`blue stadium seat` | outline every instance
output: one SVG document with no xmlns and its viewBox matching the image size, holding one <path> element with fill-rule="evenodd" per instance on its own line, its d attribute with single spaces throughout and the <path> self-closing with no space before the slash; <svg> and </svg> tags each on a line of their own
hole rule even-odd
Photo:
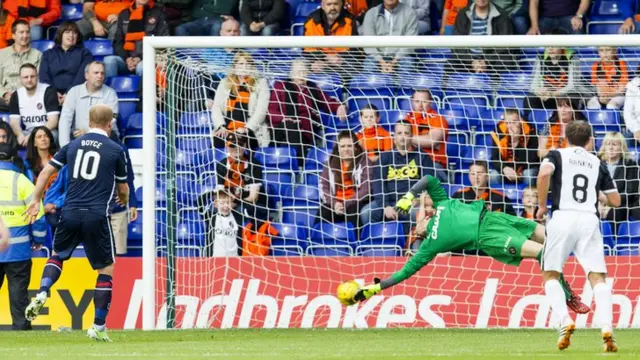
<svg viewBox="0 0 640 360">
<path fill-rule="evenodd" d="M 510 95 L 498 95 L 496 98 L 496 108 L 498 109 L 513 108 L 521 110 L 525 108 L 524 104 L 525 98 L 524 96 L 520 96 L 518 95 L 514 96 Z"/>
<path fill-rule="evenodd" d="M 353 247 L 346 245 L 311 245 L 307 248 L 306 255 L 315 256 L 336 256 L 340 257 L 345 256 L 353 256 Z"/>
<path fill-rule="evenodd" d="M 551 110 L 537 109 L 533 109 L 530 114 L 530 117 L 529 121 L 536 126 L 539 131 L 545 127 L 548 123 L 549 118 L 555 113 Z"/>
<path fill-rule="evenodd" d="M 130 135 L 126 132 L 128 125 L 129 117 L 136 112 L 137 102 L 119 101 L 118 104 L 118 117 L 117 122 L 118 128 L 123 135 Z"/>
<path fill-rule="evenodd" d="M 94 39 L 90 40 L 87 40 L 83 42 L 85 48 L 89 50 L 94 57 L 94 60 L 103 61 L 105 56 L 114 55 L 114 50 L 112 44 L 112 42 L 107 39 Z"/>
<path fill-rule="evenodd" d="M 134 113 L 129 116 L 125 129 L 125 133 L 128 135 L 143 135 L 143 117 L 142 113 Z"/>
<path fill-rule="evenodd" d="M 205 245 L 206 239 L 206 230 L 205 225 L 198 212 L 197 209 L 184 209 L 179 212 L 177 228 L 177 239 L 179 244 L 184 245 L 194 245 L 200 247 Z"/>
<path fill-rule="evenodd" d="M 309 80 L 313 82 L 326 94 L 339 100 L 342 100 L 342 93 L 343 89 L 342 82 L 340 75 L 336 73 L 316 73 L 312 74 L 309 74 Z"/>
<path fill-rule="evenodd" d="M 319 181 L 319 177 L 320 177 L 318 173 L 310 173 L 305 171 L 304 173 L 303 184 L 310 186 L 318 186 L 320 182 Z"/>
<path fill-rule="evenodd" d="M 615 110 L 587 110 L 586 115 L 588 122 L 592 125 L 594 132 L 619 132 L 621 128 L 620 127 L 621 121 L 620 116 L 620 112 Z"/>
<path fill-rule="evenodd" d="M 200 175 L 199 181 L 201 192 L 202 194 L 214 191 L 216 190 L 217 182 L 217 174 L 214 172 L 208 171 L 206 172 L 202 172 Z"/>
<path fill-rule="evenodd" d="M 523 191 L 522 192 L 522 187 L 521 185 L 505 183 L 504 184 L 498 185 L 498 187 L 502 187 L 501 191 L 505 194 L 505 196 L 515 204 L 521 202 Z"/>
<path fill-rule="evenodd" d="M 54 47 L 55 46 L 55 42 L 51 40 L 40 40 L 36 41 L 32 41 L 31 43 L 31 47 L 43 53 L 48 50 Z"/>
<path fill-rule="evenodd" d="M 465 185 L 459 184 L 450 184 L 448 187 L 448 195 L 451 196 L 452 196 L 457 192 L 463 189 L 464 189 Z"/>
<path fill-rule="evenodd" d="M 399 80 L 400 92 L 404 95 L 412 95 L 415 89 L 427 89 L 439 91 L 443 86 L 442 80 L 443 72 L 443 68 L 438 66 L 430 66 L 424 72 L 403 74 Z"/>
<path fill-rule="evenodd" d="M 141 76 L 119 76 L 113 77 L 108 79 L 107 85 L 115 90 L 120 100 L 133 100 L 139 98 L 139 93 L 141 89 Z"/>
<path fill-rule="evenodd" d="M 405 246 L 405 236 L 403 226 L 400 222 L 392 221 L 394 222 L 374 223 L 365 225 L 360 236 L 359 246 L 364 245 L 396 245 L 402 248 Z"/>
<path fill-rule="evenodd" d="M 375 257 L 391 257 L 402 256 L 402 247 L 395 245 L 360 245 L 356 247 L 355 254 L 356 256 Z"/>
<path fill-rule="evenodd" d="M 295 14 L 294 23 L 304 23 L 309 15 L 314 11 L 320 7 L 320 2 L 303 2 L 298 5 Z"/>
<path fill-rule="evenodd" d="M 348 87 L 350 96 L 371 96 L 375 97 L 384 96 L 393 96 L 394 94 L 395 82 L 393 76 L 387 74 L 369 73 L 356 74 L 350 82 Z"/>
<path fill-rule="evenodd" d="M 372 105 L 376 107 L 380 116 L 385 112 L 393 109 L 393 98 L 386 96 L 359 96 L 355 97 L 351 97 L 347 99 L 347 107 L 349 111 L 348 121 L 335 125 L 338 125 L 337 129 L 347 128 L 354 131 L 360 128 L 359 113 L 362 108 L 368 105 Z"/>
<path fill-rule="evenodd" d="M 443 105 L 445 109 L 463 109 L 466 117 L 475 121 L 478 122 L 481 114 L 485 112 L 489 106 L 489 100 L 487 96 L 483 95 L 472 95 L 468 94 L 466 95 L 456 95 L 446 96 L 443 100 Z"/>
<path fill-rule="evenodd" d="M 182 204 L 184 206 L 196 206 L 198 197 L 202 192 L 200 185 L 197 180 L 197 177 L 192 173 L 178 173 L 176 177 L 176 181 L 175 185 L 176 189 L 176 199 L 178 204 Z"/>
<path fill-rule="evenodd" d="M 211 171 L 215 172 L 217 163 L 225 160 L 227 156 L 225 150 L 225 149 L 208 148 L 201 151 L 195 152 L 194 157 L 194 162 L 201 172 L 206 172 Z"/>
<path fill-rule="evenodd" d="M 264 178 L 266 185 L 266 193 L 271 207 L 276 208 L 277 202 L 284 196 L 288 194 L 289 190 L 294 184 L 295 176 L 288 172 L 275 171 L 273 172 L 268 172 L 264 174 Z"/>
<path fill-rule="evenodd" d="M 480 120 L 478 124 L 479 127 L 478 130 L 484 132 L 491 132 L 495 131 L 497 124 L 503 119 L 504 111 L 501 109 L 495 109 L 491 110 L 487 110 L 480 113 Z M 492 142 L 487 143 L 492 145 Z"/>
<path fill-rule="evenodd" d="M 491 149 L 485 146 L 481 146 L 475 145 L 477 146 L 469 146 L 465 149 L 466 153 L 463 156 L 462 162 L 464 167 L 470 166 L 474 161 L 479 160 L 486 161 L 490 161 L 491 157 Z"/>
<path fill-rule="evenodd" d="M 294 190 L 290 187 L 285 191 L 285 195 L 283 197 L 283 207 L 292 208 L 312 208 L 317 209 L 320 205 L 320 196 L 319 191 L 317 187 L 308 186 L 304 185 L 297 185 Z"/>
<path fill-rule="evenodd" d="M 0 121 L 5 121 L 3 122 L 9 123 L 10 121 L 10 114 L 8 113 L 0 113 Z"/>
<path fill-rule="evenodd" d="M 318 207 L 311 209 L 301 209 L 297 208 L 289 209 L 283 208 L 282 222 L 288 224 L 294 224 L 306 228 L 310 228 L 315 224 L 318 217 Z"/>
<path fill-rule="evenodd" d="M 74 22 L 82 19 L 83 17 L 82 8 L 82 4 L 65 4 L 61 6 L 61 21 L 72 21 Z"/>
<path fill-rule="evenodd" d="M 454 133 L 450 132 L 447 141 L 446 151 L 448 159 L 449 166 L 455 169 L 460 169 L 462 160 L 467 151 L 467 145 L 468 141 L 467 134 L 463 133 Z"/>
<path fill-rule="evenodd" d="M 479 123 L 479 117 L 468 117 L 465 112 L 462 108 L 453 108 L 455 109 L 442 110 L 441 115 L 445 118 L 450 129 L 454 129 L 462 131 L 466 131 L 477 127 Z"/>
<path fill-rule="evenodd" d="M 295 148 L 291 147 L 268 147 L 264 148 L 260 148 L 256 153 L 256 160 L 263 165 L 267 171 L 271 169 L 295 171 L 298 169 L 298 162 Z"/>
<path fill-rule="evenodd" d="M 618 20 L 623 21 L 627 18 L 633 16 L 634 13 L 633 9 L 634 1 L 616 0 L 595 0 L 592 4 L 591 11 L 589 18 L 593 21 L 607 21 Z"/>
<path fill-rule="evenodd" d="M 176 145 L 177 149 L 184 150 L 190 150 L 195 155 L 196 152 L 203 152 L 206 150 L 213 148 L 210 137 L 208 136 L 187 136 L 183 137 L 178 137 L 176 141 Z"/>
<path fill-rule="evenodd" d="M 449 75 L 449 78 L 447 83 L 446 96 L 452 96 L 466 94 L 490 94 L 493 92 L 493 88 L 491 80 L 487 74 L 463 73 L 456 72 Z"/>
<path fill-rule="evenodd" d="M 530 87 L 531 79 L 531 74 L 524 72 L 510 72 L 502 74 L 497 91 L 498 96 L 502 95 L 523 96 L 527 96 Z"/>
<path fill-rule="evenodd" d="M 277 231 L 279 233 L 271 238 L 271 255 L 278 256 L 295 256 L 302 255 L 308 244 L 306 228 L 298 226 L 294 224 L 280 223 L 273 223 L 272 225 Z"/>
<path fill-rule="evenodd" d="M 175 165 L 177 171 L 197 171 L 201 170 L 197 167 L 195 160 L 194 153 L 190 150 L 176 149 L 175 158 Z"/>
<path fill-rule="evenodd" d="M 604 244 L 608 246 L 611 249 L 613 249 L 615 245 L 615 235 L 614 230 L 615 228 L 611 222 L 605 221 L 601 221 L 601 231 L 603 236 L 603 240 Z"/>
<path fill-rule="evenodd" d="M 590 21 L 587 25 L 587 34 L 611 35 L 617 35 L 620 27 L 623 23 L 623 21 Z"/>
<path fill-rule="evenodd" d="M 385 129 L 390 132 L 393 133 L 395 126 L 396 122 L 403 120 L 406 116 L 406 112 L 399 110 L 389 110 L 387 111 L 380 112 L 380 120 L 379 124 Z"/>
<path fill-rule="evenodd" d="M 128 245 L 132 245 L 136 246 L 138 245 L 142 246 L 143 227 L 143 223 L 141 213 L 142 212 L 138 212 L 138 217 L 135 221 L 128 223 Z"/>
<path fill-rule="evenodd" d="M 310 236 L 310 241 L 312 244 L 327 245 L 345 245 L 352 246 L 356 241 L 356 235 L 352 223 L 336 223 L 320 222 L 312 228 Z"/>
<path fill-rule="evenodd" d="M 211 113 L 207 111 L 192 113 L 184 113 L 180 118 L 178 126 L 178 135 L 192 135 L 196 134 L 200 135 L 209 134 L 213 127 L 213 121 L 211 117 Z"/>
<path fill-rule="evenodd" d="M 135 190 L 135 194 L 138 201 L 138 207 L 141 208 L 143 207 L 143 187 L 140 187 Z"/>
<path fill-rule="evenodd" d="M 633 221 L 629 222 L 624 222 L 619 225 L 617 233 L 616 244 L 616 248 L 620 245 L 625 245 L 634 244 L 637 246 L 640 242 L 640 221 Z"/>
</svg>

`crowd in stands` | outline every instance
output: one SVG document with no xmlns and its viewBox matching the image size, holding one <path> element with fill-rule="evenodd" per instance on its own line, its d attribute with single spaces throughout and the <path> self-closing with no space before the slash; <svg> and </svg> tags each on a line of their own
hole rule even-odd
<svg viewBox="0 0 640 360">
<path fill-rule="evenodd" d="M 211 48 L 186 55 L 201 67 L 191 69 L 176 53 L 160 52 L 157 59 L 158 109 L 178 119 L 205 111 L 210 116 L 208 146 L 224 154 L 214 163 L 212 180 L 216 191 L 197 194 L 198 217 L 208 226 L 208 244 L 202 253 L 212 255 L 247 252 L 246 242 L 260 242 L 272 222 L 306 226 L 304 238 L 314 237 L 308 230 L 323 230 L 322 224 L 344 224 L 358 240 L 373 223 L 398 222 L 403 247 L 410 248 L 415 213 L 400 216 L 392 206 L 413 184 L 426 175 L 437 176 L 453 197 L 464 201 L 485 200 L 490 210 L 532 218 L 537 205 L 535 183 L 540 161 L 552 150 L 565 147 L 564 127 L 573 120 L 593 121 L 588 112 L 611 111 L 624 121 L 596 130 L 597 136 L 590 145 L 607 165 L 623 196 L 623 207 L 614 210 L 601 206 L 600 217 L 613 223 L 613 234 L 622 222 L 639 220 L 638 165 L 629 148 L 635 149 L 640 138 L 640 78 L 621 48 L 601 47 L 587 56 L 575 49 L 552 47 L 533 53 L 518 49 L 447 49 L 436 63 L 433 53 L 407 48 L 307 48 L 287 58 L 286 70 L 271 77 L 264 76 L 269 57 L 252 50 Z M 9 113 L 10 124 L 0 123 L 0 141 L 14 143 L 15 155 L 10 161 L 33 181 L 58 148 L 87 132 L 89 106 L 106 103 L 115 112 L 113 138 L 119 142 L 128 136 L 129 119 L 122 114 L 122 95 L 108 85 L 111 79 L 123 76 L 139 80 L 142 70 L 142 40 L 144 36 L 261 36 L 284 35 L 325 36 L 404 36 L 548 34 L 557 35 L 582 34 L 598 28 L 601 0 L 323 0 L 316 2 L 273 0 L 83 0 L 20 0 L 2 2 L 0 49 L 0 113 Z M 472 102 L 454 102 L 455 79 L 463 74 L 486 80 L 485 94 L 469 93 Z M 56 214 L 64 199 L 64 171 L 52 180 L 45 206 L 49 224 L 55 228 Z M 639 33 L 640 7 L 620 1 L 616 33 Z M 193 89 L 182 89 L 171 109 L 167 103 L 167 61 L 174 61 L 174 71 L 194 81 Z M 499 92 L 502 82 L 515 74 L 528 80 L 513 102 L 479 103 Z M 133 195 L 129 210 L 115 206 L 112 221 L 120 239 L 127 239 L 127 221 L 137 220 L 137 199 Z M 267 160 L 270 150 L 277 159 L 286 150 L 289 175 L 274 172 Z M 360 74 L 386 80 L 370 91 L 355 92 Z M 313 209 L 305 220 L 286 212 L 313 197 Z M 84 45 L 98 40 L 108 44 L 111 54 L 93 52 Z M 336 76 L 334 91 L 314 80 L 316 76 Z M 42 52 L 31 46 L 52 36 L 53 42 Z M 463 152 L 458 139 L 465 136 L 464 148 L 475 151 Z M 432 82 L 423 86 L 418 81 L 421 75 Z M 119 253 L 126 252 L 126 242 L 120 242 Z M 254 235 L 244 233 L 249 222 Z M 130 185 L 133 191 L 133 172 L 130 168 Z M 72 20 L 69 9 L 78 10 Z"/>
</svg>

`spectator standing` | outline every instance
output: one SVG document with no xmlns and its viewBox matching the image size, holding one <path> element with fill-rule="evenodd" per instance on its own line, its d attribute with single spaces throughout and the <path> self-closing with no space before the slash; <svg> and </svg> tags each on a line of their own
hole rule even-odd
<svg viewBox="0 0 640 360">
<path fill-rule="evenodd" d="M 260 147 L 269 147 L 270 137 L 266 117 L 270 99 L 270 89 L 266 79 L 259 77 L 252 55 L 244 51 L 238 51 L 233 60 L 232 67 L 229 74 L 219 83 L 211 108 L 214 126 L 214 146 L 220 148 L 228 133 L 242 128 L 249 133 L 251 138 L 256 138 Z"/>
<path fill-rule="evenodd" d="M 616 55 L 617 51 L 617 47 L 609 47 L 605 46 L 598 49 L 600 60 L 593 63 L 591 70 L 591 84 L 596 87 L 596 95 L 591 98 L 587 104 L 587 109 L 600 109 L 604 106 L 608 109 L 620 109 L 624 104 L 625 99 L 624 94 L 626 86 L 629 81 L 629 77 L 627 63 Z"/>
<path fill-rule="evenodd" d="M 308 80 L 308 66 L 306 61 L 302 59 L 297 59 L 292 62 L 289 79 L 276 82 L 273 87 L 268 110 L 273 140 L 276 146 L 293 146 L 296 150 L 299 163 L 301 166 L 308 149 L 320 142 L 319 135 L 322 130 L 322 125 L 320 113 L 334 113 L 342 120 L 346 119 L 347 114 L 346 107 L 336 99 L 328 96 L 314 83 Z"/>
<path fill-rule="evenodd" d="M 104 58 L 105 68 L 105 75 L 107 78 L 123 74 L 131 74 L 142 75 L 142 40 L 144 36 L 169 36 L 169 28 L 161 8 L 154 6 L 153 1 L 147 0 L 133 0 L 130 7 L 120 12 L 117 22 L 115 35 L 113 40 L 115 55 L 108 56 Z"/>
<path fill-rule="evenodd" d="M 285 13 L 285 0 L 243 0 L 241 3 L 240 16 L 242 20 L 241 33 L 242 36 L 258 35 L 265 36 L 272 36 L 276 35 L 280 32 Z"/>
<path fill-rule="evenodd" d="M 13 22 L 19 19 L 27 21 L 30 26 L 30 37 L 32 41 L 44 39 L 44 28 L 54 24 L 61 16 L 61 6 L 59 0 L 14 0 L 3 2 L 2 6 L 7 12 L 4 26 L 5 32 L 6 40 L 10 40 L 11 28 Z"/>
<path fill-rule="evenodd" d="M 418 25 L 418 35 L 430 35 L 431 31 L 431 23 L 430 12 L 431 0 L 401 0 L 401 2 L 407 5 L 413 9 L 416 13 Z"/>
<path fill-rule="evenodd" d="M 429 156 L 416 150 L 412 142 L 413 132 L 413 125 L 403 120 L 396 123 L 393 137 L 394 147 L 392 151 L 381 152 L 378 164 L 372 167 L 371 194 L 373 200 L 362 209 L 360 217 L 361 224 L 380 222 L 386 220 L 394 221 L 396 220 L 405 222 L 405 234 L 409 234 L 410 226 L 409 220 L 415 222 L 418 207 L 414 207 L 410 215 L 398 214 L 394 207 L 397 201 L 416 183 L 422 178 L 428 175 L 436 176 L 433 162 Z"/>
<path fill-rule="evenodd" d="M 477 200 L 484 200 L 489 211 L 494 211 L 506 213 L 515 216 L 516 214 L 511 202 L 502 192 L 489 188 L 488 177 L 488 164 L 484 161 L 475 161 L 469 168 L 469 179 L 471 186 L 460 190 L 454 193 L 452 199 L 459 199 L 465 202 L 471 202 Z"/>
<path fill-rule="evenodd" d="M 34 186 L 23 174 L 17 173 L 12 160 L 17 155 L 8 143 L 0 143 L 0 181 L 3 185 L 0 189 L 0 211 L 3 217 L 4 224 L 9 227 L 9 246 L 7 250 L 0 253 L 0 288 L 6 275 L 8 281 L 12 326 L 12 330 L 31 330 L 31 323 L 25 319 L 25 310 L 29 303 L 28 286 L 30 281 L 32 264 L 31 255 L 32 249 L 39 250 L 44 242 L 46 234 L 46 224 L 42 210 L 37 214 L 35 223 L 30 225 L 29 220 L 25 219 L 23 215 L 27 209 L 29 201 L 33 194 Z"/>
<path fill-rule="evenodd" d="M 438 114 L 433 105 L 433 100 L 431 92 L 427 89 L 417 89 L 412 96 L 412 110 L 404 119 L 413 126 L 413 134 L 412 141 L 413 145 L 425 152 L 430 156 L 434 164 L 438 178 L 444 182 L 448 182 L 447 169 L 448 167 L 446 151 L 446 143 L 448 136 L 448 124 L 445 118 Z"/>
<path fill-rule="evenodd" d="M 508 15 L 512 22 L 515 34 L 523 35 L 526 34 L 529 28 L 528 11 L 529 7 L 528 0 L 526 2 L 526 8 L 523 9 L 525 1 L 523 0 L 490 0 L 493 4 L 504 11 Z"/>
<path fill-rule="evenodd" d="M 378 124 L 380 119 L 377 107 L 374 105 L 366 105 L 360 109 L 360 114 L 359 118 L 362 129 L 356 134 L 360 145 L 367 154 L 371 163 L 377 163 L 381 151 L 382 152 L 392 150 L 393 144 L 392 138 L 389 132 Z"/>
<path fill-rule="evenodd" d="M 132 0 L 85 0 L 83 4 L 83 18 L 77 22 L 80 32 L 85 39 L 92 37 L 106 37 L 113 42 L 117 27 L 118 14 L 129 7 Z"/>
<path fill-rule="evenodd" d="M 25 166 L 28 171 L 27 177 L 35 184 L 39 175 L 42 170 L 58 150 L 53 134 L 46 126 L 41 126 L 34 129 L 28 140 Z M 55 174 L 50 177 L 47 187 L 45 189 L 45 192 L 56 179 L 59 174 Z"/>
<path fill-rule="evenodd" d="M 587 21 L 585 19 L 590 6 L 590 0 L 530 0 L 529 12 L 531 23 L 531 27 L 527 33 L 531 35 L 549 34 L 557 30 L 560 30 L 567 34 L 584 34 Z"/>
<path fill-rule="evenodd" d="M 192 8 L 192 16 L 194 20 L 178 26 L 175 31 L 177 36 L 217 36 L 220 32 L 221 24 L 226 20 L 237 17 L 239 10 L 239 6 L 240 0 L 194 0 Z"/>
<path fill-rule="evenodd" d="M 11 46 L 0 50 L 0 111 L 7 111 L 10 99 L 12 94 L 20 85 L 19 72 L 22 65 L 28 63 L 32 64 L 38 67 L 42 56 L 41 52 L 30 47 L 30 29 L 29 24 L 25 21 L 20 19 L 13 22 L 11 29 L 12 37 L 15 43 Z"/>
<path fill-rule="evenodd" d="M 366 36 L 409 36 L 418 34 L 418 25 L 416 12 L 411 7 L 396 0 L 384 0 L 382 4 L 372 8 L 366 13 L 362 27 L 362 34 Z M 385 73 L 393 73 L 399 70 L 406 71 L 411 71 L 413 66 L 412 55 L 412 49 L 406 48 L 366 48 L 364 52 L 368 55 L 365 61 L 365 71 L 373 72 L 378 71 Z"/>
<path fill-rule="evenodd" d="M 93 60 L 93 56 L 88 49 L 84 48 L 81 36 L 76 23 L 70 22 L 63 22 L 57 30 L 54 41 L 56 43 L 55 47 L 44 52 L 41 63 L 39 74 L 40 83 L 48 84 L 57 90 L 58 99 L 61 105 L 66 94 L 71 87 L 82 84 L 85 81 L 84 76 L 84 68 Z"/>
<path fill-rule="evenodd" d="M 444 4 L 444 8 L 442 16 L 441 26 L 440 31 L 440 35 L 453 35 L 454 31 L 454 27 L 458 13 L 469 5 L 469 0 L 446 0 Z"/>
<path fill-rule="evenodd" d="M 117 127 L 115 124 L 118 110 L 118 100 L 116 91 L 104 84 L 104 63 L 95 61 L 88 64 L 85 68 L 85 83 L 76 86 L 70 89 L 63 105 L 58 126 L 59 130 L 59 143 L 61 147 L 67 144 L 73 139 L 81 136 L 89 131 L 89 110 L 93 105 L 102 104 L 109 106 L 112 110 L 114 118 L 112 131 L 116 131 Z"/>
<path fill-rule="evenodd" d="M 575 101 L 568 98 L 559 98 L 555 100 L 557 104 L 557 109 L 549 119 L 543 130 L 540 133 L 538 155 L 541 160 L 547 155 L 549 151 L 567 147 L 567 142 L 565 132 L 566 125 L 571 122 L 577 120 L 587 121 L 582 112 L 576 110 Z M 593 143 L 586 145 L 586 147 L 589 151 L 593 149 Z"/>
<path fill-rule="evenodd" d="M 254 223 L 254 229 L 258 229 L 262 223 L 268 220 L 267 196 L 265 192 L 266 186 L 263 182 L 263 168 L 256 159 L 254 153 L 249 147 L 249 139 L 245 134 L 229 132 L 226 137 L 226 145 L 227 157 L 226 161 L 219 161 L 216 165 L 217 184 L 216 191 L 225 190 L 233 197 L 236 205 L 234 212 L 237 223 L 243 225 L 250 221 Z"/>
<path fill-rule="evenodd" d="M 128 224 L 136 220 L 138 216 L 138 201 L 135 194 L 134 177 L 134 173 L 130 156 L 128 149 L 125 145 L 121 143 L 116 134 L 112 132 L 110 138 L 121 146 L 124 152 L 127 166 L 127 183 L 129 187 L 129 202 L 124 207 L 114 201 L 111 208 L 110 222 L 112 229 L 115 246 L 115 253 L 120 256 L 125 255 L 127 250 Z"/>
<path fill-rule="evenodd" d="M 60 113 L 60 107 L 57 94 L 56 89 L 49 85 L 38 82 L 38 75 L 37 68 L 31 64 L 23 64 L 20 69 L 20 77 L 22 86 L 13 93 L 10 100 L 10 124 L 20 146 L 26 147 L 30 135 L 33 130 L 40 126 L 45 126 L 50 130 L 57 134 L 57 130 Z"/>
<path fill-rule="evenodd" d="M 325 166 L 321 175 L 321 201 L 320 214 L 321 218 L 331 223 L 350 222 L 355 228 L 357 232 L 360 228 L 359 217 L 361 209 L 369 202 L 370 188 L 370 169 L 365 152 L 359 144 L 356 135 L 346 129 L 337 135 L 337 141 L 329 158 L 329 162 Z"/>
<path fill-rule="evenodd" d="M 575 59 L 573 50 L 566 48 L 550 47 L 545 50 L 544 54 L 538 57 L 535 62 L 530 90 L 531 94 L 526 100 L 525 104 L 528 108 L 545 109 L 555 109 L 556 102 L 555 98 L 562 96 L 573 96 L 580 91 L 579 87 L 580 83 L 580 68 L 577 60 Z"/>
<path fill-rule="evenodd" d="M 237 51 L 235 48 L 211 48 L 209 49 L 205 49 L 202 56 L 208 67 L 209 73 L 214 74 L 224 72 L 228 72 L 232 64 L 233 59 Z M 229 18 L 222 23 L 219 36 L 240 36 L 240 24 L 234 18 Z"/>
<path fill-rule="evenodd" d="M 598 156 L 606 165 L 610 175 L 615 182 L 617 188 L 622 200 L 621 205 L 608 213 L 605 219 L 612 220 L 617 224 L 625 221 L 634 220 L 640 220 L 639 187 L 640 183 L 638 163 L 631 158 L 628 149 L 625 137 L 620 132 L 610 132 L 605 135 L 599 151 Z"/>
<path fill-rule="evenodd" d="M 358 34 L 356 23 L 353 16 L 343 6 L 343 0 L 321 0 L 321 7 L 310 14 L 304 24 L 304 36 L 354 36 Z M 356 50 L 347 48 L 305 48 L 303 54 L 311 63 L 311 72 L 322 72 L 328 67 L 330 71 L 339 69 L 344 66 L 353 67 L 353 63 L 357 61 L 359 57 L 354 59 Z"/>
<path fill-rule="evenodd" d="M 234 197 L 224 190 L 219 190 L 216 192 L 207 192 L 200 197 L 198 203 L 199 211 L 207 227 L 207 240 L 203 250 L 203 256 L 226 257 L 241 256 L 242 244 L 242 238 L 240 228 L 238 224 L 237 212 L 232 211 L 235 205 Z"/>
<path fill-rule="evenodd" d="M 528 185 L 535 184 L 540 161 L 537 154 L 538 150 L 538 135 L 535 127 L 522 119 L 517 109 L 505 109 L 504 114 L 504 119 L 498 123 L 495 130 L 491 135 L 494 142 L 492 149 L 492 168 L 490 171 L 491 184 L 514 183 L 518 183 L 522 182 Z"/>
</svg>

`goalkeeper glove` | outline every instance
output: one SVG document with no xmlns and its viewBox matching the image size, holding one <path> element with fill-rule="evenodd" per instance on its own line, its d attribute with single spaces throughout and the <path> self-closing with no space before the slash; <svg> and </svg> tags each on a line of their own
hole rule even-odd
<svg viewBox="0 0 640 360">
<path fill-rule="evenodd" d="M 413 205 L 413 201 L 415 197 L 411 192 L 408 192 L 397 202 L 395 207 L 397 211 L 401 214 L 405 214 L 405 215 L 409 213 Z"/>
<path fill-rule="evenodd" d="M 379 294 L 381 291 L 380 278 L 374 278 L 374 284 L 367 285 L 361 288 L 354 296 L 354 301 L 360 302 L 366 300 L 375 295 Z"/>
</svg>

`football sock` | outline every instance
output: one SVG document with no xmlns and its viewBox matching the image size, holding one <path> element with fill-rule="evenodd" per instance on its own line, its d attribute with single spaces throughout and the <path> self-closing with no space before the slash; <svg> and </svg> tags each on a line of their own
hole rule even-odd
<svg viewBox="0 0 640 360">
<path fill-rule="evenodd" d="M 571 296 L 570 286 L 569 285 L 564 278 L 563 274 L 561 272 L 558 280 L 560 284 L 562 287 L 566 299 L 569 299 Z M 538 260 L 541 265 L 542 263 L 542 249 L 538 254 L 536 258 Z"/>
<path fill-rule="evenodd" d="M 553 279 L 545 282 L 544 288 L 546 296 L 551 306 L 553 312 L 559 316 L 561 320 L 561 326 L 566 326 L 571 320 L 569 316 L 568 309 L 566 303 L 566 299 L 564 293 L 560 284 L 558 280 Z"/>
<path fill-rule="evenodd" d="M 95 313 L 94 324 L 98 327 L 103 329 L 106 322 L 106 318 L 108 313 L 111 301 L 112 295 L 112 286 L 113 284 L 111 276 L 103 274 L 99 274 L 97 279 L 96 286 L 94 294 L 94 299 Z"/>
<path fill-rule="evenodd" d="M 597 324 L 601 326 L 602 332 L 611 332 L 612 324 L 612 297 L 610 285 L 606 283 L 597 283 L 593 288 L 594 298 L 595 300 L 596 308 L 594 317 L 597 322 Z"/>
<path fill-rule="evenodd" d="M 54 285 L 59 278 L 61 274 L 63 266 L 63 262 L 58 255 L 52 255 L 48 260 L 44 268 L 41 280 L 39 292 L 49 292 L 50 288 Z"/>
</svg>

